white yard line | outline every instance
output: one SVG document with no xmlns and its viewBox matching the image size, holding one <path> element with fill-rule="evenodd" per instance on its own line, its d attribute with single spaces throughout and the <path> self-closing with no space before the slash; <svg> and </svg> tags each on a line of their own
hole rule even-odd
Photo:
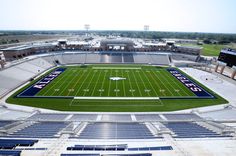
<svg viewBox="0 0 236 156">
<path fill-rule="evenodd" d="M 91 71 L 92 71 L 94 70 L 90 70 L 87 75 L 85 79 L 83 81 L 76 93 L 75 95 L 77 95 L 79 91 L 83 85 L 88 76 L 89 76 Z"/>
<path fill-rule="evenodd" d="M 174 96 L 171 91 L 170 91 L 168 87 L 166 87 L 165 83 L 163 83 L 155 73 L 156 72 L 154 72 L 151 70 L 154 74 L 154 75 L 161 83 L 161 85 L 162 83 L 165 88 L 162 89 L 167 89 L 172 95 L 173 96 Z M 155 80 L 152 75 L 150 76 Z M 166 96 L 165 92 L 164 95 L 165 96 Z"/>
<path fill-rule="evenodd" d="M 96 90 L 96 87 L 99 82 L 98 81 L 100 80 L 100 76 L 102 71 L 98 71 L 99 73 L 97 80 L 91 95 L 93 95 L 95 90 Z"/>
<path fill-rule="evenodd" d="M 117 89 L 118 89 L 117 86 L 117 80 L 116 83 L 116 98 L 117 96 L 117 92 L 118 94 Z M 116 75 L 117 78 L 117 75 L 118 71 L 115 71 Z"/>
<path fill-rule="evenodd" d="M 144 91 L 144 93 L 146 89 L 150 89 L 148 88 L 147 88 L 139 72 L 138 73 L 139 77 L 142 82 L 145 89 Z M 151 95 L 149 94 L 151 93 L 147 92 L 149 96 Z"/>
<path fill-rule="evenodd" d="M 76 96 L 78 97 L 74 97 L 74 99 L 96 99 L 100 100 L 98 99 L 103 100 L 107 100 L 105 99 L 110 100 L 158 100 L 161 98 L 157 97 L 89 97 L 81 96 L 83 97 Z"/>
<path fill-rule="evenodd" d="M 110 95 L 110 91 L 111 81 L 109 78 L 109 80 L 108 93 L 108 97 Z M 111 69 L 111 74 L 109 75 L 112 75 L 112 71 Z"/>
<path fill-rule="evenodd" d="M 59 95 L 62 95 L 64 91 L 66 91 L 66 89 L 70 89 L 70 88 L 68 88 L 70 86 L 70 83 L 66 83 L 66 85 L 65 86 L 63 86 L 64 88 L 60 93 Z M 79 72 L 78 72 L 74 75 L 74 74 L 72 74 L 73 78 L 70 79 L 70 82 L 74 83 L 74 81 L 73 81 L 75 78 L 77 78 L 78 75 L 79 75 Z M 68 91 L 68 93 L 71 93 Z M 62 83 L 63 85 L 64 83 Z M 76 72 L 76 71 L 75 71 Z M 73 73 L 74 73 L 74 72 Z M 68 95 L 68 94 L 67 95 Z"/>
<path fill-rule="evenodd" d="M 71 80 L 70 82 L 71 79 L 70 79 L 73 74 L 73 72 L 71 72 L 71 73 L 67 75 L 65 73 L 65 77 L 62 78 L 57 81 L 56 84 L 60 84 L 56 87 L 60 90 L 61 90 L 61 85 L 62 87 L 64 83 L 68 84 L 68 81 L 70 84 Z M 49 95 L 52 96 L 57 92 L 55 90 L 52 92 L 53 93 Z M 51 88 L 50 88 L 49 92 L 51 89 L 56 89 L 54 87 L 55 85 Z M 56 95 L 62 95 L 60 94 L 64 91 L 60 91 L 60 93 Z"/>
<path fill-rule="evenodd" d="M 157 92 L 156 91 L 156 90 L 151 83 L 149 79 L 144 71 L 142 71 L 144 75 L 148 81 L 153 90 L 156 94 L 158 96 L 159 96 Z M 159 88 L 157 89 L 160 89 L 160 85 L 159 87 L 158 82 L 157 84 L 155 80 L 154 83 L 156 83 Z M 165 94 L 164 93 L 164 95 L 165 95 Z"/>
<path fill-rule="evenodd" d="M 92 72 L 93 70 L 93 75 L 91 79 L 90 80 L 89 84 L 86 86 L 87 87 L 85 88 L 90 90 L 90 85 L 91 85 L 95 75 L 96 75 L 96 71 L 95 73 L 93 69 Z M 88 92 L 84 92 L 83 96 L 86 96 L 84 95 Z M 87 79 L 87 77 L 85 78 Z M 87 82 L 89 81 L 85 81 Z M 84 84 L 84 83 L 83 82 L 83 84 Z"/>
<path fill-rule="evenodd" d="M 132 83 L 131 85 L 129 74 L 127 74 L 128 76 L 129 84 L 131 88 L 132 97 L 133 96 L 134 96 L 133 92 Z"/>
<path fill-rule="evenodd" d="M 143 69 L 140 67 L 92 67 L 92 69 Z"/>
<path fill-rule="evenodd" d="M 46 91 L 46 92 L 42 94 L 44 96 L 45 95 L 50 91 L 52 90 L 50 89 L 54 89 L 54 86 L 58 84 L 58 83 L 62 81 L 59 80 L 66 78 L 68 76 L 69 77 L 65 72 L 71 69 L 66 69 L 64 72 L 57 77 L 57 79 L 58 77 L 57 82 L 55 78 L 51 83 L 53 84 L 50 86 L 49 87 Z M 53 95 L 55 91 L 55 90 L 51 92 L 53 93 L 49 95 Z M 47 86 L 44 88 L 45 89 Z"/>
<path fill-rule="evenodd" d="M 153 75 L 151 74 L 150 73 L 151 78 L 155 81 L 153 82 L 160 88 L 158 88 L 160 92 L 161 95 L 162 93 L 162 96 L 166 96 L 165 92 L 161 92 L 160 89 L 162 89 L 160 85 L 156 82 L 156 79 L 152 76 L 154 75 L 156 77 L 156 73 L 155 73 L 151 70 L 153 73 Z M 157 75 L 157 78 L 160 82 L 162 85 L 162 82 L 158 77 Z M 165 85 L 163 86 L 165 87 Z M 143 70 L 143 72 L 144 72 L 144 71 Z M 150 83 L 151 83 L 151 82 L 150 81 Z M 166 88 L 164 88 L 164 89 L 165 89 Z"/>
<path fill-rule="evenodd" d="M 82 74 L 73 86 L 73 89 L 75 89 L 75 88 L 80 81 L 83 76 L 86 72 L 83 71 L 85 70 L 79 70 L 83 73 Z M 67 96 L 70 94 L 69 92 Z"/>
<path fill-rule="evenodd" d="M 134 78 L 136 85 L 138 88 L 138 89 L 140 96 L 143 96 L 141 92 L 140 88 L 135 76 L 131 70 L 132 75 Z"/>
<path fill-rule="evenodd" d="M 124 96 L 126 96 L 125 87 L 124 81 L 122 81 L 123 87 Z M 122 69 L 122 77 L 124 77 L 124 74 Z"/>
<path fill-rule="evenodd" d="M 164 76 L 165 72 L 166 72 L 168 71 L 161 70 L 160 75 L 160 76 L 164 78 L 161 80 L 164 80 L 164 83 L 162 84 L 167 84 L 165 86 L 170 93 L 174 96 L 175 96 L 172 92 L 171 90 L 173 90 L 174 92 L 175 88 L 173 88 L 172 84 L 173 86 L 173 84 L 168 81 L 166 76 Z M 174 87 L 175 85 L 176 87 L 176 83 L 174 83 Z M 179 92 L 178 94 L 180 95 Z"/>
<path fill-rule="evenodd" d="M 183 91 L 188 97 L 189 94 L 182 88 L 181 84 L 176 78 L 174 79 L 170 78 L 174 76 L 168 72 L 169 73 L 164 73 L 167 75 L 168 79 L 170 79 L 175 85 L 175 87 L 176 85 L 178 89 Z M 181 97 L 182 95 L 178 93 Z M 176 83 L 175 82 L 176 79 Z M 185 85 L 184 87 L 186 87 Z M 178 81 L 178 84 L 177 82 Z"/>
<path fill-rule="evenodd" d="M 105 73 L 103 78 L 102 85 L 100 89 L 103 89 L 104 83 L 106 76 L 106 75 L 108 72 L 109 71 L 105 72 L 104 70 Z M 103 92 L 101 90 L 100 92 L 100 96 L 101 96 Z M 104 89 L 104 91 L 105 91 L 105 90 Z"/>
</svg>

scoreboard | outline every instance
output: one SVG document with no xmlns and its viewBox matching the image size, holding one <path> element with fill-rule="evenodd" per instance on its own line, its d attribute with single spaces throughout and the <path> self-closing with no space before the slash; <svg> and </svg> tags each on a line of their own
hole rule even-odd
<svg viewBox="0 0 236 156">
<path fill-rule="evenodd" d="M 226 49 L 222 49 L 219 55 L 218 60 L 219 61 L 223 62 L 227 64 L 227 66 L 232 67 L 232 66 L 236 66 L 236 50 L 228 48 Z"/>
</svg>

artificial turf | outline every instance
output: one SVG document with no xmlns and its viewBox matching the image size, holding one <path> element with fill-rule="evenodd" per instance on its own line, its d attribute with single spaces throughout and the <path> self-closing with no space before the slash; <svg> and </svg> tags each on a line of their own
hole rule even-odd
<svg viewBox="0 0 236 156">
<path fill-rule="evenodd" d="M 15 104 L 44 108 L 65 111 L 111 112 L 134 112 L 167 111 L 171 111 L 192 108 L 213 105 L 227 103 L 227 101 L 197 82 L 187 75 L 185 75 L 216 97 L 215 99 L 198 99 L 194 93 L 192 92 L 168 72 L 165 67 L 158 67 L 142 65 L 90 65 L 86 66 L 65 66 L 66 70 L 38 93 L 34 97 L 45 97 L 43 98 L 19 98 L 15 96 L 33 84 L 38 81 L 38 79 L 18 91 L 7 100 L 7 102 Z M 89 97 L 86 99 L 72 99 L 60 98 L 63 97 Z M 147 99 L 151 97 L 172 98 L 174 99 Z M 119 80 L 111 80 L 115 77 L 123 78 Z M 110 97 L 117 97 L 121 99 L 113 99 Z M 98 99 L 95 97 L 101 97 L 105 99 Z M 55 98 L 47 98 L 52 96 Z M 128 97 L 131 99 L 123 99 Z M 193 98 L 194 99 L 188 99 L 186 98 Z"/>
</svg>

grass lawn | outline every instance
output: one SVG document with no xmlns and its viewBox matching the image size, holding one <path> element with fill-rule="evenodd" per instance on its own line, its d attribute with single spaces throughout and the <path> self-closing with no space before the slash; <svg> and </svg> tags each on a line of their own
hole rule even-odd
<svg viewBox="0 0 236 156">
<path fill-rule="evenodd" d="M 233 48 L 233 45 L 231 44 L 226 45 L 218 44 L 205 44 L 201 45 L 191 44 L 182 44 L 180 45 L 189 46 L 195 46 L 204 48 L 202 50 L 202 55 L 207 56 L 218 56 L 222 48 L 226 47 Z"/>
<path fill-rule="evenodd" d="M 218 56 L 222 48 L 226 47 L 226 45 L 212 44 L 204 44 L 203 47 L 203 55 L 208 56 Z"/>
</svg>

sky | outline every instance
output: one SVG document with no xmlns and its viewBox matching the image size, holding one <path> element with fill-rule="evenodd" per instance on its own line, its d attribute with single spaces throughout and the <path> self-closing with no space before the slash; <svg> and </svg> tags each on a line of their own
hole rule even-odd
<svg viewBox="0 0 236 156">
<path fill-rule="evenodd" d="M 0 30 L 84 30 L 84 25 L 89 23 L 91 30 L 143 30 L 145 25 L 149 25 L 149 31 L 170 31 L 193 32 L 205 32 L 228 33 L 236 33 L 236 0 L 0 0 Z"/>
</svg>

